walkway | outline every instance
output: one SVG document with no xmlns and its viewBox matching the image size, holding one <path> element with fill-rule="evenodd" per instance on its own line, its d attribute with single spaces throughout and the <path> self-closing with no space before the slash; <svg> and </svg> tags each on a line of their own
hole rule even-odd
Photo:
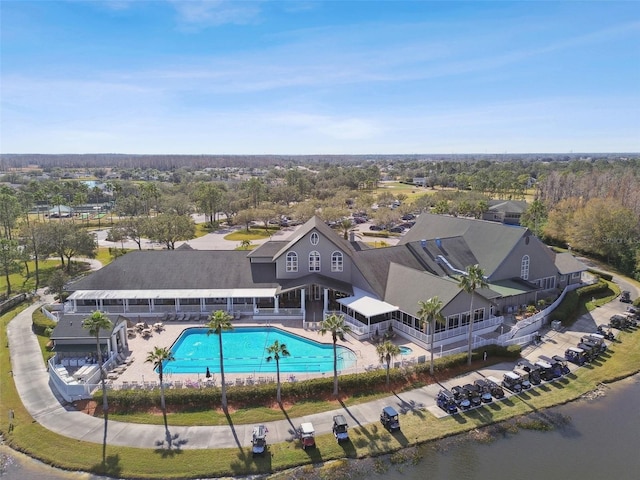
<svg viewBox="0 0 640 480">
<path fill-rule="evenodd" d="M 48 376 L 37 340 L 31 329 L 31 313 L 46 302 L 40 301 L 20 313 L 8 326 L 8 336 L 14 380 L 23 403 L 32 417 L 44 427 L 61 435 L 80 440 L 101 444 L 103 440 L 103 420 L 80 412 L 56 398 L 48 384 Z M 250 446 L 252 425 L 170 427 L 168 436 L 163 426 L 135 424 L 111 421 L 109 425 L 107 442 L 111 445 L 138 447 L 153 449 L 160 448 L 204 449 L 231 447 L 235 445 Z M 339 413 L 344 414 L 352 426 L 377 422 L 382 406 L 391 405 L 403 414 L 418 409 L 426 409 L 436 416 L 444 416 L 443 412 L 435 406 L 435 398 L 441 385 L 436 384 L 352 407 L 311 415 L 301 418 L 267 423 L 270 444 L 295 439 L 295 429 L 302 422 L 312 422 L 319 434 L 331 432 L 332 416 Z M 580 318 L 572 328 L 562 332 L 550 331 L 545 334 L 540 345 L 526 348 L 522 355 L 532 361 L 564 352 L 568 346 L 574 346 L 583 332 L 593 332 L 598 323 L 607 323 L 611 314 L 624 311 L 626 305 L 616 300 Z M 502 373 L 513 368 L 513 363 L 504 363 L 471 373 L 464 378 L 452 379 L 445 383 L 445 387 L 467 383 L 480 376 L 492 376 L 502 379 Z M 638 295 L 637 290 L 625 282 L 625 287 Z"/>
</svg>

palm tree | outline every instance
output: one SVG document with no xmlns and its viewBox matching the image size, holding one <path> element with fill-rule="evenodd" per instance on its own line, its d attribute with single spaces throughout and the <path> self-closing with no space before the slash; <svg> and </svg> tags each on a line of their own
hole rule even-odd
<svg viewBox="0 0 640 480">
<path fill-rule="evenodd" d="M 458 283 L 458 287 L 471 295 L 469 318 L 468 347 L 468 365 L 471 365 L 472 357 L 473 335 L 474 312 L 473 309 L 474 297 L 476 289 L 480 288 L 484 288 L 488 286 L 484 276 L 484 272 L 477 263 L 476 265 L 467 266 L 466 274 L 461 277 Z"/>
<path fill-rule="evenodd" d="M 226 330 L 234 330 L 231 321 L 232 317 L 225 310 L 218 310 L 210 314 L 209 321 L 206 325 L 208 328 L 207 335 L 215 334 L 219 336 L 219 351 L 221 384 L 221 400 L 222 406 L 226 411 L 227 405 L 226 388 L 224 372 L 223 350 L 222 337 L 222 332 Z"/>
<path fill-rule="evenodd" d="M 388 340 L 376 346 L 376 350 L 380 358 L 380 363 L 386 363 L 386 382 L 388 388 L 390 384 L 390 368 L 391 360 L 401 353 L 401 351 L 399 347 Z"/>
<path fill-rule="evenodd" d="M 333 395 L 337 397 L 338 395 L 338 385 L 337 362 L 337 338 L 344 339 L 344 335 L 351 332 L 351 328 L 345 322 L 343 315 L 331 314 L 325 318 L 319 331 L 320 335 L 324 335 L 328 332 L 331 332 L 333 344 L 334 362 L 334 382 Z"/>
<path fill-rule="evenodd" d="M 286 344 L 282 344 L 277 340 L 275 340 L 274 343 L 266 348 L 267 353 L 270 354 L 266 358 L 266 362 L 274 361 L 276 362 L 277 380 L 277 401 L 279 405 L 281 402 L 281 390 L 280 373 L 279 362 L 281 358 L 286 357 L 291 355 L 287 348 Z"/>
<path fill-rule="evenodd" d="M 103 411 L 106 417 L 108 406 L 108 401 L 106 393 L 105 372 L 103 366 L 102 350 L 100 344 L 100 330 L 111 331 L 113 328 L 113 324 L 105 312 L 98 311 L 94 311 L 90 316 L 84 319 L 82 324 L 83 328 L 89 330 L 90 335 L 95 336 L 96 342 L 98 364 L 100 369 L 103 398 Z"/>
<path fill-rule="evenodd" d="M 434 356 L 433 352 L 434 348 L 434 337 L 436 325 L 444 323 L 445 319 L 441 312 L 443 306 L 443 302 L 436 295 L 426 301 L 419 301 L 420 308 L 417 313 L 419 318 L 421 327 L 424 329 L 424 333 L 427 334 L 427 327 L 429 324 L 430 340 L 430 374 L 434 375 Z"/>
<path fill-rule="evenodd" d="M 164 419 L 165 429 L 167 429 L 167 420 L 165 398 L 164 390 L 163 373 L 164 363 L 175 360 L 173 353 L 168 347 L 160 347 L 154 346 L 153 350 L 149 352 L 145 361 L 147 363 L 152 363 L 154 367 L 158 369 L 159 380 L 160 384 L 161 402 L 161 407 Z"/>
</svg>

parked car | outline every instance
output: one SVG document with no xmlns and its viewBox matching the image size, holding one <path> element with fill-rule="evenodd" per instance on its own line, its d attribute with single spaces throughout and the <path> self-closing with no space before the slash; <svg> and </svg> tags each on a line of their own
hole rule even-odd
<svg viewBox="0 0 640 480">
<path fill-rule="evenodd" d="M 369 228 L 370 231 L 382 231 L 383 229 L 383 227 L 376 225 L 370 225 Z"/>
<path fill-rule="evenodd" d="M 300 425 L 299 432 L 300 437 L 303 450 L 315 447 L 315 434 L 313 425 L 309 422 L 305 422 Z"/>
<path fill-rule="evenodd" d="M 405 221 L 413 220 L 416 218 L 414 214 L 409 213 L 402 216 L 401 219 Z"/>
<path fill-rule="evenodd" d="M 446 389 L 441 389 L 436 398 L 436 402 L 439 407 L 446 412 L 450 414 L 457 413 L 458 409 L 454 398 L 452 392 Z"/>
<path fill-rule="evenodd" d="M 400 430 L 399 416 L 393 407 L 387 406 L 382 409 L 380 416 L 380 420 L 382 424 L 385 428 L 391 432 L 398 430 Z"/>
<path fill-rule="evenodd" d="M 478 387 L 480 394 L 482 403 L 490 403 L 493 399 L 492 391 L 490 382 L 484 379 L 478 379 L 473 382 Z"/>
<path fill-rule="evenodd" d="M 540 379 L 546 381 L 550 381 L 561 376 L 560 369 L 558 372 L 557 377 L 554 371 L 554 368 L 552 364 L 548 362 L 543 360 L 538 360 L 540 361 L 536 361 L 534 365 L 538 367 L 538 371 L 539 373 Z"/>
<path fill-rule="evenodd" d="M 565 352 L 565 359 L 568 361 L 580 366 L 585 364 L 588 360 L 587 356 L 584 350 L 580 348 L 576 347 L 569 347 Z"/>
<path fill-rule="evenodd" d="M 507 389 L 515 393 L 520 393 L 522 390 L 522 386 L 520 380 L 520 376 L 514 372 L 506 372 L 503 377 L 502 385 Z"/>
<path fill-rule="evenodd" d="M 405 229 L 400 226 L 395 226 L 388 230 L 392 233 L 403 233 Z"/>
<path fill-rule="evenodd" d="M 632 302 L 629 291 L 623 291 L 620 293 L 619 300 L 620 302 L 627 303 L 632 303 Z"/>
<path fill-rule="evenodd" d="M 452 393 L 457 406 L 461 410 L 468 410 L 471 406 L 471 401 L 467 397 L 467 395 L 463 388 L 459 386 L 454 386 L 451 390 Z"/>
<path fill-rule="evenodd" d="M 252 439 L 252 455 L 260 455 L 264 453 L 267 448 L 266 435 L 268 430 L 265 425 L 253 426 Z"/>
<path fill-rule="evenodd" d="M 348 429 L 348 425 L 346 420 L 343 415 L 335 415 L 333 418 L 333 426 L 332 430 L 335 437 L 338 443 L 349 440 Z"/>
<path fill-rule="evenodd" d="M 554 355 L 552 358 L 552 365 L 554 369 L 554 376 L 557 368 L 559 373 L 558 377 L 566 375 L 570 373 L 570 370 L 567 363 L 567 359 L 562 357 L 558 355 Z"/>
<path fill-rule="evenodd" d="M 353 222 L 356 224 L 361 224 L 366 223 L 367 220 L 365 218 L 361 217 L 353 217 Z"/>
</svg>

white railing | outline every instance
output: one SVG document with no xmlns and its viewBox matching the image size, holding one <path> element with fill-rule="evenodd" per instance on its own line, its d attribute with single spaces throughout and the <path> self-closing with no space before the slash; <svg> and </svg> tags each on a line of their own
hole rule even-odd
<svg viewBox="0 0 640 480">
<path fill-rule="evenodd" d="M 48 310 L 43 306 L 42 308 L 41 306 L 41 311 L 48 319 L 53 321 L 58 322 L 58 317 L 53 313 Z"/>
</svg>

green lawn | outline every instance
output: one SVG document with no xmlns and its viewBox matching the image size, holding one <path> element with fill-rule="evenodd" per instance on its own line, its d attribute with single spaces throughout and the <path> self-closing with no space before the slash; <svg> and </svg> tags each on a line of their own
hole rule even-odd
<svg viewBox="0 0 640 480">
<path fill-rule="evenodd" d="M 270 445 L 270 455 L 254 460 L 247 449 L 235 447 L 212 452 L 208 450 L 149 450 L 106 446 L 106 464 L 102 466 L 102 445 L 85 443 L 57 435 L 39 426 L 22 406 L 11 377 L 6 338 L 6 325 L 15 315 L 14 311 L 0 318 L 0 412 L 14 408 L 16 429 L 8 433 L 8 420 L 5 415 L 0 416 L 0 428 L 7 444 L 47 463 L 68 469 L 89 471 L 127 478 L 191 478 L 262 473 L 344 457 L 357 458 L 389 452 L 420 443 L 467 431 L 574 399 L 593 389 L 600 383 L 606 383 L 638 372 L 640 365 L 640 332 L 621 333 L 621 342 L 615 344 L 600 365 L 581 368 L 575 376 L 545 385 L 534 390 L 453 418 L 438 419 L 421 411 L 402 416 L 402 435 L 390 435 L 376 423 L 350 429 L 352 443 L 340 447 L 330 433 L 317 435 L 318 448 L 311 453 L 303 452 L 296 441 Z M 309 402 L 287 412 L 291 417 L 324 409 L 323 402 Z M 254 415 L 249 410 L 238 412 L 236 418 L 248 420 Z M 196 417 L 189 419 L 197 424 Z"/>
<path fill-rule="evenodd" d="M 35 263 L 31 261 L 28 262 L 30 275 L 27 277 L 23 262 L 21 265 L 21 272 L 12 274 L 8 277 L 11 285 L 12 293 L 13 294 L 33 291 L 35 287 Z M 45 285 L 48 278 L 54 270 L 60 267 L 61 263 L 59 259 L 51 259 L 39 262 L 40 272 L 40 285 L 41 287 Z M 3 274 L 0 278 L 0 291 L 6 292 L 7 286 L 6 278 Z"/>
</svg>

